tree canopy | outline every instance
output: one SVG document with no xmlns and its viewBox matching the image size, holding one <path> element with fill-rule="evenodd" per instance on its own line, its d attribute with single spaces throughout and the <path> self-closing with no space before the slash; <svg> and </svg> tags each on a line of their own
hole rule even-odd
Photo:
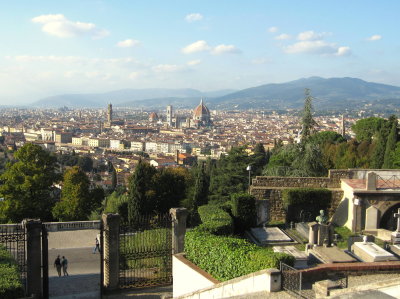
<svg viewBox="0 0 400 299">
<path fill-rule="evenodd" d="M 52 220 L 51 209 L 55 201 L 53 194 L 54 189 L 53 184 L 59 181 L 60 176 L 56 171 L 56 158 L 39 146 L 33 144 L 27 143 L 18 150 L 14 155 L 16 162 L 7 164 L 5 172 L 1 175 L 0 196 L 4 198 L 0 203 L 0 216 L 2 222 L 19 222 L 25 218 L 39 218 L 44 221 L 48 221 Z"/>
</svg>

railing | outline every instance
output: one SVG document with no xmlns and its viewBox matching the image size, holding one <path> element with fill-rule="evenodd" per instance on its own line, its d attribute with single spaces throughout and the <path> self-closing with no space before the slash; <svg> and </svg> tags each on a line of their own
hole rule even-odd
<svg viewBox="0 0 400 299">
<path fill-rule="evenodd" d="M 100 220 L 96 220 L 92 221 L 82 221 L 60 222 L 45 222 L 44 224 L 48 232 L 65 231 L 71 230 L 100 229 Z M 18 230 L 21 226 L 21 224 L 0 224 L 0 233 L 12 233 L 18 231 Z"/>
<path fill-rule="evenodd" d="M 379 189 L 399 189 L 400 187 L 400 176 L 394 175 L 386 176 L 376 175 L 376 181 L 378 190 Z"/>
<path fill-rule="evenodd" d="M 62 222 L 45 222 L 44 224 L 46 228 L 49 232 L 61 231 L 74 230 L 95 229 L 100 229 L 100 220 L 96 220 L 92 221 L 82 221 Z"/>
<path fill-rule="evenodd" d="M 23 228 L 23 225 L 21 224 L 0 224 L 0 233 L 11 233 L 19 231 Z"/>
</svg>

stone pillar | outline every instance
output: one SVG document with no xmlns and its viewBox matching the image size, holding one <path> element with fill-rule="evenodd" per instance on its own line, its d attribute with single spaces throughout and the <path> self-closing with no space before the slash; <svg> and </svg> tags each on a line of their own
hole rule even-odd
<svg viewBox="0 0 400 299">
<path fill-rule="evenodd" d="M 268 278 L 270 278 L 267 281 L 267 292 L 277 292 L 281 290 L 281 271 L 277 269 L 271 268 L 267 269 L 266 268 Z"/>
<path fill-rule="evenodd" d="M 103 252 L 104 262 L 104 282 L 103 282 L 105 290 L 114 290 L 118 288 L 119 278 L 119 238 L 120 216 L 119 214 L 103 214 L 102 218 L 104 230 L 104 247 L 102 248 Z"/>
<path fill-rule="evenodd" d="M 377 182 L 376 173 L 372 172 L 368 172 L 367 174 L 366 187 L 367 190 L 376 190 L 377 186 Z"/>
<path fill-rule="evenodd" d="M 170 214 L 172 218 L 172 254 L 175 254 L 180 253 L 184 251 L 184 241 L 186 229 L 186 220 L 188 213 L 187 209 L 185 208 L 174 208 L 170 209 Z"/>
<path fill-rule="evenodd" d="M 309 244 L 313 245 L 317 245 L 318 243 L 318 238 L 319 224 L 316 222 L 310 222 L 312 223 L 308 223 L 309 229 Z"/>
<path fill-rule="evenodd" d="M 26 219 L 22 222 L 26 229 L 27 243 L 26 241 L 27 275 L 27 294 L 36 298 L 41 298 L 42 296 L 41 263 L 42 259 L 41 246 L 41 238 L 42 222 L 38 219 Z"/>
</svg>

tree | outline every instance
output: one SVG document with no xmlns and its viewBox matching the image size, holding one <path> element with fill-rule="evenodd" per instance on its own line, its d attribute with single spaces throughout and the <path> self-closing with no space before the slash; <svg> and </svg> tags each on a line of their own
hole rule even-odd
<svg viewBox="0 0 400 299">
<path fill-rule="evenodd" d="M 378 132 L 374 141 L 374 151 L 372 155 L 372 157 L 371 166 L 376 169 L 380 169 L 383 166 L 386 148 L 386 144 L 388 136 L 393 125 L 394 124 L 392 123 L 397 121 L 395 116 L 392 115 L 381 127 Z"/>
<path fill-rule="evenodd" d="M 385 119 L 377 117 L 368 117 L 370 118 L 361 119 L 356 122 L 352 127 L 352 129 L 356 135 L 356 137 L 357 141 L 361 142 L 363 141 L 367 141 L 371 142 L 374 135 L 376 135 L 379 131 L 384 125 L 386 121 Z"/>
<path fill-rule="evenodd" d="M 398 122 L 396 118 L 392 123 L 392 126 L 389 134 L 387 139 L 385 152 L 384 157 L 384 159 L 383 168 L 388 169 L 394 168 L 394 164 L 392 152 L 395 151 L 397 142 L 398 140 Z"/>
<path fill-rule="evenodd" d="M 117 191 L 115 191 L 108 196 L 107 196 L 106 200 L 105 200 L 103 213 L 107 214 L 108 213 L 118 213 L 121 217 L 123 221 L 127 221 L 128 219 L 128 206 L 129 198 L 127 194 L 121 194 Z"/>
<path fill-rule="evenodd" d="M 1 176 L 2 185 L 0 187 L 0 196 L 4 198 L 0 203 L 0 213 L 1 221 L 6 222 L 19 222 L 26 218 L 39 218 L 43 221 L 51 221 L 52 217 L 51 210 L 55 203 L 55 199 L 51 192 L 54 191 L 53 183 L 57 182 L 60 177 L 56 172 L 56 158 L 39 146 L 33 144 L 27 143 L 15 153 L 16 162 L 7 164 L 5 172 Z"/>
<path fill-rule="evenodd" d="M 317 125 L 317 124 L 313 118 L 312 115 L 313 110 L 312 103 L 313 98 L 310 93 L 310 89 L 306 88 L 305 91 L 305 99 L 303 112 L 302 119 L 302 129 L 301 134 L 302 140 L 304 140 L 308 138 L 312 133 L 314 126 Z"/>
<path fill-rule="evenodd" d="M 195 210 L 199 206 L 207 204 L 208 200 L 208 195 L 209 183 L 204 170 L 204 164 L 200 165 L 200 170 L 196 179 L 194 192 L 193 199 L 193 206 Z"/>
<path fill-rule="evenodd" d="M 63 186 L 61 194 L 61 200 L 57 203 L 53 209 L 53 216 L 60 221 L 66 221 L 87 220 L 92 208 L 95 208 L 95 204 L 98 199 L 93 198 L 89 192 L 90 182 L 84 171 L 79 166 L 75 166 L 65 171 L 64 175 Z"/>
<path fill-rule="evenodd" d="M 156 195 L 155 206 L 155 211 L 158 213 L 164 213 L 168 212 L 170 208 L 174 207 L 178 207 L 181 201 L 185 198 L 187 187 L 187 181 L 189 174 L 187 168 L 161 168 L 153 177 L 153 187 Z"/>
<path fill-rule="evenodd" d="M 77 164 L 83 171 L 87 172 L 91 172 L 93 168 L 93 160 L 88 156 L 81 156 L 83 157 L 79 157 L 78 160 Z"/>
<path fill-rule="evenodd" d="M 309 143 L 316 144 L 316 145 L 323 146 L 327 144 L 337 144 L 342 142 L 346 142 L 346 139 L 341 135 L 335 132 L 331 131 L 321 131 L 323 132 L 318 132 L 312 135 L 309 140 Z"/>
<path fill-rule="evenodd" d="M 268 162 L 269 158 L 269 150 L 267 154 L 264 147 L 265 146 L 261 143 L 257 143 L 254 149 L 254 153 L 250 158 L 250 164 L 252 167 L 252 171 L 254 175 L 261 175 L 263 169 Z"/>
<path fill-rule="evenodd" d="M 245 151 L 245 147 L 233 147 L 226 156 L 221 157 L 217 162 L 215 166 L 211 168 L 212 170 L 210 177 L 210 199 L 226 201 L 230 199 L 230 195 L 233 193 L 245 192 L 248 188 L 248 173 L 246 169 L 250 162 L 249 157 Z"/>
<path fill-rule="evenodd" d="M 136 221 L 140 215 L 153 213 L 155 207 L 154 198 L 155 192 L 152 190 L 151 185 L 153 176 L 156 172 L 155 168 L 142 160 L 139 161 L 132 176 L 129 179 L 129 191 L 128 195 L 129 199 L 128 206 L 128 218 L 130 222 Z"/>
</svg>

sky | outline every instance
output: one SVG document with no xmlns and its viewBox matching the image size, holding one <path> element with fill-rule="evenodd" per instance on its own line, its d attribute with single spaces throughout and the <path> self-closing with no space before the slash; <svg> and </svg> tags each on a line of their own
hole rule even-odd
<svg viewBox="0 0 400 299">
<path fill-rule="evenodd" d="M 246 1 L 234 0 L 157 0 L 98 1 L 94 0 L 24 0 L 0 0 L 0 104 L 26 104 L 48 96 L 75 93 L 98 93 L 127 88 L 192 88 L 204 91 L 227 89 L 241 89 L 271 83 L 280 83 L 312 76 L 331 77 L 355 77 L 368 81 L 400 86 L 400 43 L 399 34 L 400 0 L 353 0 L 315 1 L 255 0 Z"/>
</svg>

